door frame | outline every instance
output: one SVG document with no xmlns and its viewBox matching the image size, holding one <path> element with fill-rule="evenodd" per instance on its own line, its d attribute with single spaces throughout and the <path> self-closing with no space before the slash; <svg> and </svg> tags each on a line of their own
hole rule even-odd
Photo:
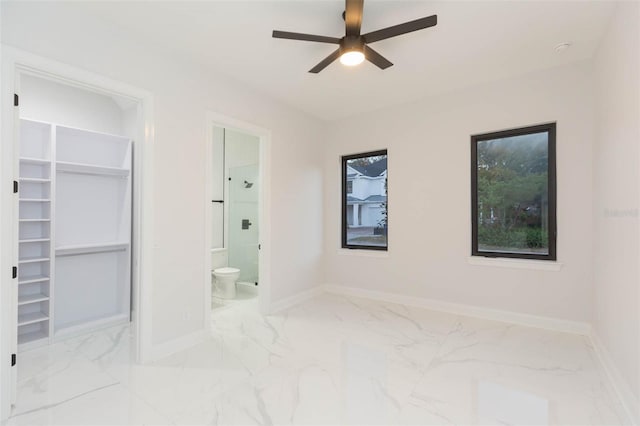
<svg viewBox="0 0 640 426">
<path fill-rule="evenodd" d="M 133 100 L 138 104 L 138 114 L 134 163 L 132 234 L 132 272 L 133 306 L 132 325 L 134 334 L 136 362 L 146 362 L 152 358 L 152 302 L 153 208 L 153 170 L 154 124 L 153 97 L 150 92 L 118 81 L 12 47 L 2 46 L 1 92 L 2 143 L 0 147 L 0 177 L 2 184 L 0 200 L 0 234 L 13 236 L 0 241 L 0 276 L 2 280 L 0 287 L 0 421 L 8 418 L 14 398 L 15 368 L 10 368 L 10 356 L 17 351 L 17 281 L 11 278 L 11 266 L 17 264 L 17 222 L 18 198 L 10 189 L 10 183 L 18 178 L 19 153 L 18 149 L 19 111 L 13 104 L 13 93 L 20 94 L 20 75 L 28 74 L 103 95 L 115 95 Z"/>
<path fill-rule="evenodd" d="M 228 129 L 258 137 L 259 141 L 259 199 L 258 203 L 259 239 L 259 284 L 258 299 L 261 313 L 266 314 L 270 312 L 271 292 L 271 220 L 271 131 L 267 129 L 245 121 L 211 111 L 207 111 L 206 118 L 205 193 L 204 199 L 205 219 L 204 305 L 205 309 L 204 327 L 206 331 L 211 329 L 211 257 L 212 235 L 212 208 L 211 197 L 213 186 L 213 165 L 211 160 L 213 155 L 213 143 L 214 127 Z"/>
</svg>

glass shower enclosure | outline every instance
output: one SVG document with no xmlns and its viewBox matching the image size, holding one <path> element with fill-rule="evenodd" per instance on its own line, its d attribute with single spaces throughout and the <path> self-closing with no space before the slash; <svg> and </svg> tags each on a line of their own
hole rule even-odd
<svg viewBox="0 0 640 426">
<path fill-rule="evenodd" d="M 259 192 L 258 185 L 259 171 L 258 164 L 229 168 L 229 187 L 228 251 L 229 265 L 236 268 L 240 269 L 240 276 L 238 281 L 245 282 L 258 283 L 259 259 L 259 214 L 258 210 L 259 200 Z"/>
</svg>

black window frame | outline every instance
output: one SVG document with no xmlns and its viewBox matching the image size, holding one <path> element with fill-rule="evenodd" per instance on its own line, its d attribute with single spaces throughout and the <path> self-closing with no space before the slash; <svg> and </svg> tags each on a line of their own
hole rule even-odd
<svg viewBox="0 0 640 426">
<path fill-rule="evenodd" d="M 388 160 L 388 154 L 387 149 L 379 150 L 342 156 L 341 159 L 341 167 L 342 171 L 341 176 L 342 180 L 341 184 L 342 210 L 341 214 L 342 218 L 341 231 L 341 247 L 344 249 L 369 250 L 384 251 L 388 251 L 388 234 L 387 237 L 387 242 L 386 246 L 360 245 L 349 245 L 347 242 L 347 163 L 350 160 L 369 157 L 385 155 Z M 388 202 L 387 204 L 387 219 L 388 217 Z M 388 188 L 387 190 L 387 202 L 388 200 Z M 387 170 L 387 177 L 388 175 L 388 168 Z"/>
<path fill-rule="evenodd" d="M 557 190 L 556 159 L 556 122 L 543 124 L 475 135 L 471 135 L 471 179 L 472 235 L 472 256 L 495 258 L 505 258 L 538 260 L 557 261 Z M 531 134 L 548 132 L 548 201 L 549 241 L 548 254 L 504 252 L 478 250 L 478 201 L 477 186 L 478 182 L 477 155 L 477 142 Z"/>
</svg>

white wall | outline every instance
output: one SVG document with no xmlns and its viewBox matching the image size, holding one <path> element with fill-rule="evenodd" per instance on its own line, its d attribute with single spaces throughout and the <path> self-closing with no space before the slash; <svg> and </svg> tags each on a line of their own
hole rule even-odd
<svg viewBox="0 0 640 426">
<path fill-rule="evenodd" d="M 133 147 L 135 152 L 135 143 L 140 141 L 136 141 L 138 119 L 139 113 L 139 106 L 136 104 L 128 107 L 126 106 L 121 107 L 122 123 L 122 130 L 120 134 L 134 140 L 134 144 Z"/>
<path fill-rule="evenodd" d="M 20 113 L 21 117 L 78 128 L 119 135 L 123 135 L 124 115 L 122 111 L 112 98 L 69 86 L 52 82 L 44 79 L 26 75 L 21 78 L 20 97 L 21 104 Z"/>
<path fill-rule="evenodd" d="M 255 136 L 228 129 L 225 132 L 225 166 L 227 175 L 230 168 L 259 164 L 259 138 Z"/>
<path fill-rule="evenodd" d="M 591 275 L 592 181 L 593 106 L 590 64 L 581 63 L 570 67 L 531 74 L 517 79 L 502 81 L 348 119 L 330 125 L 326 144 L 325 179 L 326 279 L 329 284 L 340 285 L 571 320 L 587 321 L 591 318 L 592 295 Z M 470 135 L 553 121 L 557 121 L 558 195 L 558 261 L 564 265 L 560 271 L 525 270 L 473 265 L 468 263 L 471 247 L 470 178 Z M 376 150 L 388 148 L 389 249 L 387 258 L 345 255 L 339 249 L 340 243 L 340 155 Z"/>
<path fill-rule="evenodd" d="M 285 106 L 270 100 L 234 81 L 214 74 L 173 54 L 164 47 L 137 40 L 121 29 L 116 30 L 98 19 L 75 14 L 76 3 L 52 3 L 2 2 L 2 39 L 4 43 L 97 73 L 152 92 L 154 96 L 155 122 L 155 164 L 153 283 L 153 344 L 159 344 L 201 330 L 204 321 L 203 284 L 205 236 L 205 186 L 206 140 L 205 111 L 210 110 L 269 129 L 272 133 L 271 170 L 271 230 L 273 241 L 270 249 L 272 264 L 272 300 L 276 301 L 313 287 L 322 281 L 322 196 L 322 154 L 323 128 L 319 122 Z M 304 244 L 291 244 L 290 235 L 304 235 Z"/>
<path fill-rule="evenodd" d="M 631 390 L 635 401 L 636 421 L 640 422 L 640 368 L 640 315 L 640 271 L 639 267 L 640 255 L 639 197 L 640 187 L 640 33 L 638 25 L 640 21 L 640 5 L 636 2 L 627 2 L 619 5 L 596 57 L 597 117 L 597 134 L 594 147 L 594 261 L 595 301 L 594 328 L 610 355 L 621 376 Z"/>
</svg>

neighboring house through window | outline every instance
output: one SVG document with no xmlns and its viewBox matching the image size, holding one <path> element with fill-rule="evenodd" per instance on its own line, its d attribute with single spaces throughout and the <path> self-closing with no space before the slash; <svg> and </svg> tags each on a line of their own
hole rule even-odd
<svg viewBox="0 0 640 426">
<path fill-rule="evenodd" d="M 387 150 L 371 152 L 342 157 L 342 248 L 351 248 L 379 250 L 387 250 L 388 217 L 387 202 Z"/>
<path fill-rule="evenodd" d="M 556 260 L 556 157 L 555 153 L 556 127 L 555 123 L 472 136 L 471 141 L 472 213 L 472 256 Z"/>
</svg>

